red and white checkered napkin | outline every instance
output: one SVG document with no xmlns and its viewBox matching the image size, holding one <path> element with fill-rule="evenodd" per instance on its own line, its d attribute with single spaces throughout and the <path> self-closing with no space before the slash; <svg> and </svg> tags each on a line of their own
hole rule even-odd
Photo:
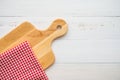
<svg viewBox="0 0 120 80">
<path fill-rule="evenodd" d="M 0 80 L 48 80 L 48 79 L 40 64 L 38 62 L 35 56 L 34 55 L 32 50 L 27 41 L 25 41 L 14 48 L 5 52 L 1 55 L 0 56 Z"/>
</svg>

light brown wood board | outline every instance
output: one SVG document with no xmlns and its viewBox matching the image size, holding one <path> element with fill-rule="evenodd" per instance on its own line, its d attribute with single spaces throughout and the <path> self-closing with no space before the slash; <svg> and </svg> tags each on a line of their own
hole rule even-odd
<svg viewBox="0 0 120 80">
<path fill-rule="evenodd" d="M 27 22 L 25 22 L 20 25 L 15 29 L 2 38 L 0 40 L 0 54 L 14 47 L 24 41 L 28 41 L 30 44 L 39 62 L 42 66 L 44 70 L 46 69 L 54 63 L 55 59 L 53 52 L 51 48 L 51 44 L 53 40 L 59 37 L 64 35 L 67 31 L 68 30 L 67 25 L 65 21 L 61 19 L 58 19 L 54 21 L 49 27 L 49 28 L 43 31 L 44 30 L 39 30 L 34 27 L 31 23 Z"/>
</svg>

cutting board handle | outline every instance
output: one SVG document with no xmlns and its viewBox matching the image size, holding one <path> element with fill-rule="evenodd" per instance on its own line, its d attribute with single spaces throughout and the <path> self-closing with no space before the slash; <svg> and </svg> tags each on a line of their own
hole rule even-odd
<svg viewBox="0 0 120 80">
<path fill-rule="evenodd" d="M 53 32 L 51 33 L 50 33 L 48 38 L 50 39 L 48 39 L 50 43 L 51 44 L 53 40 L 65 34 L 68 30 L 67 24 L 64 20 L 60 19 L 58 19 L 54 21 L 51 25 L 46 31 L 49 32 Z"/>
<path fill-rule="evenodd" d="M 45 69 L 50 65 L 54 63 L 54 59 L 55 59 L 53 52 L 51 48 L 52 41 L 57 38 L 64 35 L 66 32 L 67 34 L 68 26 L 67 28 L 67 24 L 64 20 L 60 19 L 58 19 L 54 21 L 53 22 L 47 30 L 41 32 L 41 36 L 46 36 L 46 38 L 45 38 L 40 42 L 36 44 L 33 48 L 33 50 L 35 53 L 37 58 L 44 68 Z"/>
</svg>

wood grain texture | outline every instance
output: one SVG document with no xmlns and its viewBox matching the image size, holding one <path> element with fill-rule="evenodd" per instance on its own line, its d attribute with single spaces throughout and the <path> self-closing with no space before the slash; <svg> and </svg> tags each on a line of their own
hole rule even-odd
<svg viewBox="0 0 120 80">
<path fill-rule="evenodd" d="M 68 29 L 68 34 L 62 38 L 60 38 L 53 43 L 52 47 L 55 54 L 56 60 L 55 65 L 54 65 L 46 71 L 50 79 L 51 80 L 120 80 L 119 73 L 120 75 L 120 65 L 119 67 L 120 61 L 120 4 L 119 6 L 120 0 L 49 0 L 34 0 L 18 0 L 20 1 L 12 0 L 1 0 L 0 3 L 0 34 L 1 38 L 3 36 L 14 28 L 19 24 L 22 22 L 27 21 L 31 22 L 39 29 L 46 29 L 50 23 L 52 21 L 57 18 L 63 18 L 68 23 L 69 31 Z"/>
</svg>

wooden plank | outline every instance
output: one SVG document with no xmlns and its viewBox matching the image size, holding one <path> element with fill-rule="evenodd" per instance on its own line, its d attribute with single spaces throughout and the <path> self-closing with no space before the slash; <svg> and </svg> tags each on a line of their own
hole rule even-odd
<svg viewBox="0 0 120 80">
<path fill-rule="evenodd" d="M 55 65 L 48 69 L 46 72 L 50 80 L 120 80 L 120 75 L 119 77 L 120 71 L 120 64 L 55 64 Z"/>
<path fill-rule="evenodd" d="M 69 39 L 72 40 L 70 39 L 81 40 L 92 40 L 90 39 L 95 40 L 112 39 L 120 39 L 120 17 L 61 17 L 66 20 L 69 26 L 69 30 L 67 35 L 63 38 L 65 39 Z M 4 27 L 4 30 L 7 34 L 7 30 L 8 32 L 10 28 L 12 30 L 14 28 L 21 23 L 25 21 L 29 21 L 35 25 L 38 29 L 46 29 L 49 24 L 50 26 L 50 23 L 55 19 L 59 17 L 39 17 L 41 18 L 35 17 L 0 17 L 0 18 L 2 21 L 0 23 L 0 30 L 1 28 L 3 29 Z M 1 37 L 2 36 L 6 34 L 1 33 Z M 13 28 L 11 28 L 12 26 Z"/>
<path fill-rule="evenodd" d="M 108 0 L 110 1 L 106 0 L 68 0 L 70 1 L 66 0 L 45 0 L 43 1 L 39 0 L 33 1 L 35 0 L 18 0 L 20 1 L 12 0 L 4 0 L 0 1 L 0 16 L 38 16 L 36 17 L 45 16 L 70 16 L 68 17 L 75 16 L 75 17 L 82 16 L 95 16 L 93 17 L 100 16 L 120 16 L 120 11 L 119 6 L 120 0 Z"/>
<path fill-rule="evenodd" d="M 89 62 L 120 62 L 120 40 L 59 40 L 61 41 L 56 41 L 53 46 L 53 51 L 55 52 L 56 58 L 57 63 L 82 63 L 86 62 L 84 63 Z M 62 45 L 64 44 L 65 46 Z"/>
</svg>

